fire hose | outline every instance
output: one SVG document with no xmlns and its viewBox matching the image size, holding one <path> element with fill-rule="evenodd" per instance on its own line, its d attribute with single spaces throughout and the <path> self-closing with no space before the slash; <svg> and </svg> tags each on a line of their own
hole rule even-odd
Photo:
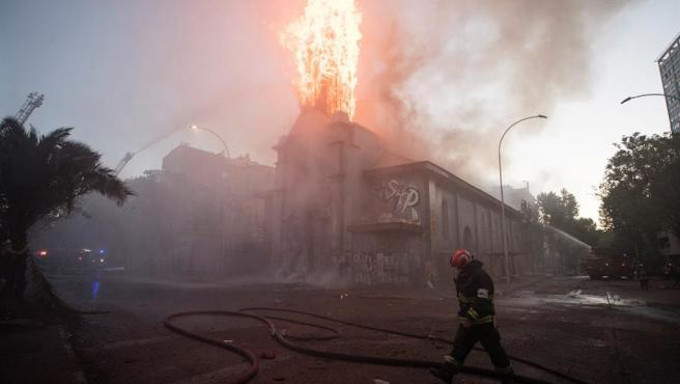
<svg viewBox="0 0 680 384">
<path fill-rule="evenodd" d="M 329 317 L 306 312 L 288 309 L 261 307 L 242 308 L 238 311 L 228 311 L 214 310 L 183 312 L 172 314 L 165 319 L 164 326 L 173 331 L 187 337 L 221 348 L 231 351 L 245 358 L 251 364 L 248 369 L 232 381 L 233 384 L 243 384 L 251 380 L 259 370 L 259 357 L 249 350 L 236 345 L 195 333 L 173 324 L 173 320 L 185 317 L 201 315 L 230 316 L 244 317 L 256 320 L 266 325 L 272 337 L 285 348 L 304 354 L 324 358 L 352 362 L 382 365 L 426 368 L 442 365 L 438 362 L 414 359 L 405 359 L 340 353 L 314 349 L 291 341 L 292 339 L 303 340 L 326 340 L 340 337 L 340 332 L 327 326 L 285 318 L 252 314 L 247 311 L 274 311 L 298 314 L 350 326 L 407 337 L 453 344 L 449 340 L 429 335 L 421 335 L 379 328 L 340 320 Z M 271 319 L 279 320 L 326 330 L 333 333 L 325 336 L 300 336 L 288 335 L 283 331 L 278 330 Z M 517 361 L 552 374 L 576 384 L 585 384 L 585 382 L 560 372 L 524 359 L 509 356 L 511 360 Z M 492 370 L 471 366 L 463 366 L 461 373 L 494 378 L 499 378 L 498 374 Z M 546 381 L 515 375 L 515 381 L 519 383 L 534 384 L 546 384 Z"/>
</svg>

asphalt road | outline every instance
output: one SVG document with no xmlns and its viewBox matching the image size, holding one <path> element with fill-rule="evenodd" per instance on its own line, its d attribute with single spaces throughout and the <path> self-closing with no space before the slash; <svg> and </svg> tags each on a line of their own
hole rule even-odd
<svg viewBox="0 0 680 384">
<path fill-rule="evenodd" d="M 89 383 L 226 383 L 248 367 L 245 361 L 230 352 L 177 335 L 163 327 L 162 320 L 171 313 L 196 310 L 237 310 L 245 307 L 262 306 L 301 310 L 368 325 L 452 339 L 456 324 L 456 303 L 452 290 L 399 288 L 350 289 L 324 288 L 294 284 L 230 284 L 182 283 L 93 273 L 85 276 L 52 276 L 51 280 L 62 298 L 79 310 L 88 312 L 70 326 L 75 352 Z M 670 288 L 666 282 L 652 280 L 649 291 L 641 291 L 636 281 L 593 281 L 583 277 L 554 277 L 511 287 L 499 285 L 496 302 L 497 322 L 505 348 L 511 354 L 554 369 L 590 383 L 673 383 L 680 377 L 680 288 Z M 438 383 L 425 369 L 372 365 L 330 360 L 300 354 L 281 347 L 271 338 L 263 325 L 247 319 L 211 316 L 197 316 L 177 323 L 202 334 L 275 357 L 262 360 L 261 371 L 250 383 L 381 383 Z M 310 347 L 343 353 L 440 361 L 450 347 L 441 343 L 413 339 L 298 317 L 337 328 L 343 334 L 339 339 L 306 342 Z M 514 363 L 515 370 L 522 375 L 557 383 L 568 382 L 520 363 Z M 289 334 L 322 334 L 319 330 L 280 321 L 274 321 Z M 484 352 L 473 351 L 465 364 L 492 368 Z M 490 383 L 494 380 L 460 374 L 459 383 Z"/>
</svg>

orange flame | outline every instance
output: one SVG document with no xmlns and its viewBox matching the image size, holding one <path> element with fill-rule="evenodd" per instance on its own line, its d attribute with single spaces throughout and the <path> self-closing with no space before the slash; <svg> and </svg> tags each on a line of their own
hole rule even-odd
<svg viewBox="0 0 680 384">
<path fill-rule="evenodd" d="M 322 109 L 328 116 L 337 111 L 344 111 L 352 118 L 356 108 L 354 90 L 357 84 L 357 68 L 359 53 L 359 42 L 362 36 L 360 30 L 361 16 L 356 7 L 354 0 L 308 0 L 303 16 L 287 25 L 280 36 L 282 45 L 292 52 L 300 77 L 294 82 L 302 105 L 315 106 Z"/>
</svg>

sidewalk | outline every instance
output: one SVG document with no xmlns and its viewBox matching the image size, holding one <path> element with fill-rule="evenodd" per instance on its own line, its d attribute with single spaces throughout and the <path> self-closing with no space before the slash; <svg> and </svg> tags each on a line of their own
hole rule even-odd
<svg viewBox="0 0 680 384">
<path fill-rule="evenodd" d="M 0 302 L 0 383 L 24 384 L 45 383 L 55 384 L 86 383 L 85 377 L 79 366 L 69 340 L 69 336 L 64 325 L 69 321 L 69 315 L 48 310 L 31 303 L 12 304 Z"/>
</svg>

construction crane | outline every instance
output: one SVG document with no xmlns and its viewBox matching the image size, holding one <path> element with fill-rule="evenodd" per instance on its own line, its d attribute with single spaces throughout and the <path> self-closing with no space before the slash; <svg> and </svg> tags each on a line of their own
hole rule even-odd
<svg viewBox="0 0 680 384">
<path fill-rule="evenodd" d="M 127 152 L 117 165 L 114 170 L 114 175 L 118 176 L 119 174 L 122 170 L 125 165 L 132 159 L 135 154 L 136 153 L 131 152 Z"/>
<path fill-rule="evenodd" d="M 26 100 L 23 104 L 20 109 L 15 116 L 15 119 L 23 125 L 27 120 L 34 110 L 42 105 L 44 100 L 44 95 L 36 92 L 31 92 L 28 96 Z"/>
</svg>

